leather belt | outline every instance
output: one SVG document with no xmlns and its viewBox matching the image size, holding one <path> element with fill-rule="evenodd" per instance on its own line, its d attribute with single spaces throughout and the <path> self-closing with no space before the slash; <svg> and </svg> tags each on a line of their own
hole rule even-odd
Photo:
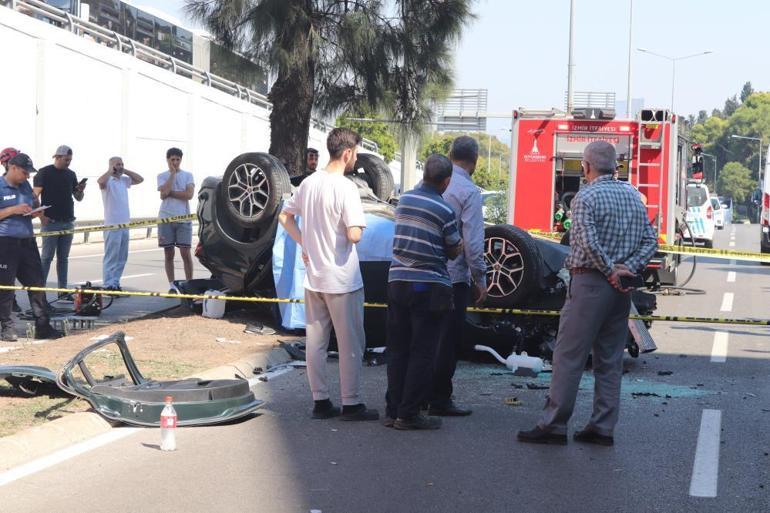
<svg viewBox="0 0 770 513">
<path fill-rule="evenodd" d="M 594 272 L 600 272 L 599 270 L 594 268 L 580 267 L 575 267 L 568 270 L 570 271 L 570 275 L 580 274 L 584 274 Z"/>
</svg>

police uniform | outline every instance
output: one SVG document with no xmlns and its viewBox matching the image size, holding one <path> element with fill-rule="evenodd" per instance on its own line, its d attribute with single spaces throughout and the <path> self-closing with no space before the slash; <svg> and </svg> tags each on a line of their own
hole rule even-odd
<svg viewBox="0 0 770 513">
<path fill-rule="evenodd" d="M 26 286 L 43 287 L 41 261 L 32 226 L 32 216 L 12 215 L 0 220 L 0 285 L 13 286 L 16 279 Z M 27 180 L 16 186 L 9 184 L 7 175 L 0 178 L 0 210 L 19 205 L 24 203 L 33 208 L 34 198 L 32 188 Z M 28 292 L 29 298 L 35 320 L 36 330 L 36 338 L 54 338 L 61 335 L 50 326 L 46 308 L 45 292 Z M 0 295 L 0 322 L 3 340 L 15 340 L 14 322 L 11 314 L 14 292 L 9 290 L 1 290 Z M 9 161 L 9 165 L 16 165 L 30 170 L 34 169 L 28 156 L 20 154 Z"/>
</svg>

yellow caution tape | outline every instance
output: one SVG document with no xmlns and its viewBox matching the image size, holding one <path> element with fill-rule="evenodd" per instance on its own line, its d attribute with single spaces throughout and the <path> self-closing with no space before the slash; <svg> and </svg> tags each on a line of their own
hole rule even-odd
<svg viewBox="0 0 770 513">
<path fill-rule="evenodd" d="M 70 230 L 44 231 L 36 232 L 34 236 L 41 237 L 57 236 L 70 234 L 100 231 L 109 231 L 121 229 L 142 227 L 177 222 L 191 221 L 198 217 L 194 214 L 190 214 L 158 219 L 145 220 L 119 224 L 94 226 L 75 228 Z"/>
<path fill-rule="evenodd" d="M 299 299 L 271 298 L 248 296 L 236 296 L 172 293 L 133 291 L 111 291 L 103 289 L 69 288 L 56 288 L 0 285 L 0 290 L 69 293 L 79 293 L 128 297 L 157 297 L 196 300 L 210 299 L 256 303 L 279 304 L 303 304 L 305 300 Z M 770 320 L 756 319 L 738 319 L 680 316 L 629 315 L 629 319 L 646 321 L 741 325 L 752 326 L 770 326 Z M 467 312 L 504 315 L 522 315 L 556 317 L 560 316 L 560 311 L 548 310 L 505 308 L 487 308 L 469 307 Z M 387 308 L 387 304 L 381 303 L 365 303 L 364 306 L 368 308 Z"/>
<path fill-rule="evenodd" d="M 770 263 L 770 254 L 722 249 L 714 249 L 681 245 L 658 245 L 658 252 L 673 254 L 690 255 L 729 260 L 735 260 L 759 262 L 766 262 Z M 560 240 L 564 233 L 552 232 L 546 232 L 538 230 L 530 230 L 529 233 L 535 237 L 547 240 Z"/>
</svg>

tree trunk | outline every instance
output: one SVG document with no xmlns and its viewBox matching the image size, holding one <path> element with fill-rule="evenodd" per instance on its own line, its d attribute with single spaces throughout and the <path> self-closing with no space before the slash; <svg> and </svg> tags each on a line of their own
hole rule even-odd
<svg viewBox="0 0 770 513">
<path fill-rule="evenodd" d="M 314 61 L 310 57 L 294 66 L 282 68 L 279 72 L 277 79 L 270 91 L 268 96 L 273 106 L 270 116 L 271 138 L 269 153 L 278 158 L 285 166 L 290 176 L 296 176 L 302 174 L 305 168 L 305 151 L 307 147 L 314 97 Z"/>
<path fill-rule="evenodd" d="M 401 193 L 411 190 L 422 178 L 418 173 L 417 162 L 419 143 L 419 135 L 414 132 L 407 127 L 403 127 L 401 131 Z"/>
</svg>

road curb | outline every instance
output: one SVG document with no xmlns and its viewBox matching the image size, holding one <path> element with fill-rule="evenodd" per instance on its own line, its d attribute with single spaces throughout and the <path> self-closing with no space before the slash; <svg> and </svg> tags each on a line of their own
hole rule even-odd
<svg viewBox="0 0 770 513">
<path fill-rule="evenodd" d="M 109 431 L 120 423 L 111 423 L 95 412 L 78 412 L 0 439 L 0 472 L 4 472 L 15 467 L 52 453 Z M 203 379 L 227 379 L 240 378 L 247 379 L 254 376 L 254 370 L 259 367 L 265 371 L 278 365 L 287 363 L 292 359 L 283 348 L 277 347 L 270 350 L 250 355 L 228 364 L 207 370 L 192 376 Z"/>
</svg>

